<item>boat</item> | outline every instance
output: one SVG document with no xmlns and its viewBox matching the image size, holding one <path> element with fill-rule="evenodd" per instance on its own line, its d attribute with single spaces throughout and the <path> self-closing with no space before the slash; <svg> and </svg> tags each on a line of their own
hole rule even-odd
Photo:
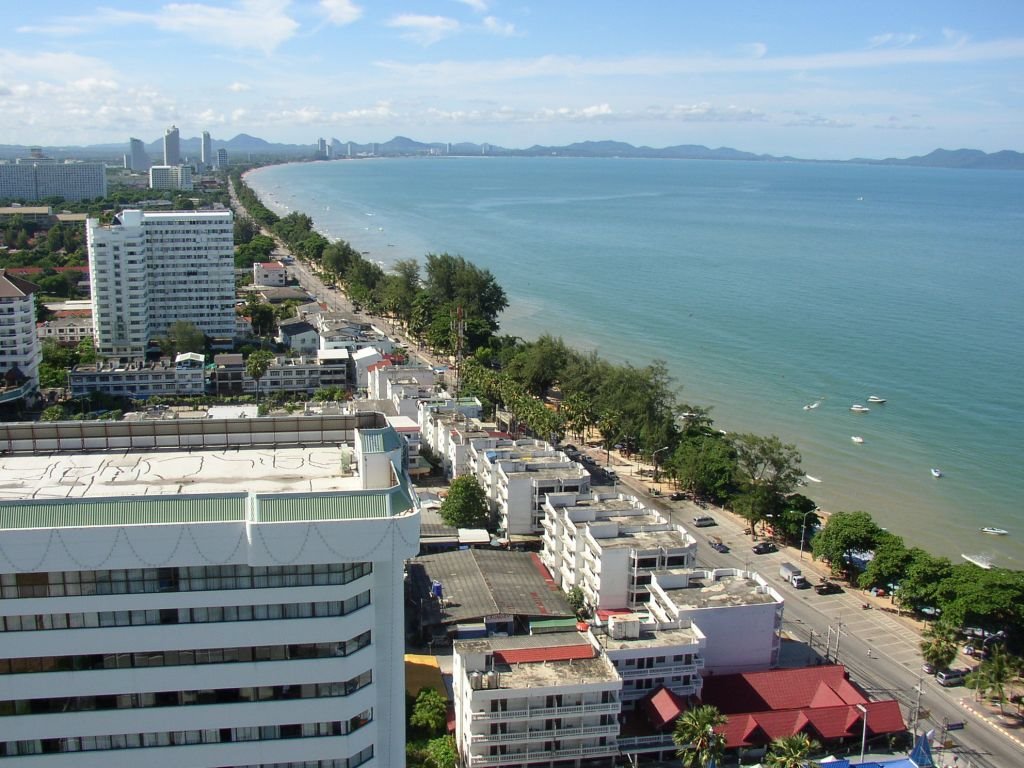
<svg viewBox="0 0 1024 768">
<path fill-rule="evenodd" d="M 975 565 L 985 570 L 990 570 L 992 567 L 992 557 L 984 554 L 969 554 L 961 553 L 961 557 L 966 561 Z"/>
<path fill-rule="evenodd" d="M 884 404 L 888 401 L 884 398 L 880 397 L 876 395 L 871 395 L 866 399 L 871 403 L 880 404 Z"/>
<path fill-rule="evenodd" d="M 933 477 L 938 478 L 943 477 L 943 472 L 938 468 L 933 468 L 929 469 Z"/>
<path fill-rule="evenodd" d="M 811 482 L 817 483 L 821 483 L 822 481 L 818 478 L 815 477 L 808 474 L 809 475 L 805 475 L 805 479 Z"/>
<path fill-rule="evenodd" d="M 987 534 L 996 535 L 1007 535 L 1008 531 L 1004 529 L 996 527 L 990 526 L 987 526 L 980 528 L 980 531 Z"/>
<path fill-rule="evenodd" d="M 860 444 L 864 443 L 864 439 L 862 436 L 858 436 L 854 435 L 856 436 L 851 436 L 851 440 L 856 444 Z"/>
<path fill-rule="evenodd" d="M 867 413 L 871 409 L 861 404 L 854 404 L 850 407 L 850 411 L 857 413 Z"/>
<path fill-rule="evenodd" d="M 822 402 L 820 400 L 804 405 L 803 407 L 804 410 L 812 410 L 818 408 Z"/>
</svg>

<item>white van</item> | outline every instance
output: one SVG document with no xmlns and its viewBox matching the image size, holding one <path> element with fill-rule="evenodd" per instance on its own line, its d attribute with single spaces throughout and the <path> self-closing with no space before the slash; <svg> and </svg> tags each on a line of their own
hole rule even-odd
<svg viewBox="0 0 1024 768">
<path fill-rule="evenodd" d="M 706 515 L 702 515 L 693 517 L 693 525 L 696 527 L 708 527 L 717 525 L 717 523 L 713 517 Z"/>
<path fill-rule="evenodd" d="M 936 682 L 945 687 L 952 687 L 964 684 L 967 671 L 962 669 L 949 669 L 936 672 Z"/>
</svg>

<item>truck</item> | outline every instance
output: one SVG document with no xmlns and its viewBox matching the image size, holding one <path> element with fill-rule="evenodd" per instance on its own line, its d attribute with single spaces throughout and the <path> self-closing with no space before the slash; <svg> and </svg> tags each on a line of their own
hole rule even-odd
<svg viewBox="0 0 1024 768">
<path fill-rule="evenodd" d="M 780 565 L 779 575 L 783 578 L 795 588 L 805 588 L 809 586 L 807 579 L 803 576 L 800 568 L 790 563 L 784 563 Z"/>
</svg>

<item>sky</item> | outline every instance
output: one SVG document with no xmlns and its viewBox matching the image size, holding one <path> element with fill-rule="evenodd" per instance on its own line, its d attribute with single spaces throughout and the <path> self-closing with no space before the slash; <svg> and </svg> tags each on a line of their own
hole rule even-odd
<svg viewBox="0 0 1024 768">
<path fill-rule="evenodd" d="M 312 144 L 320 137 L 365 143 L 402 135 L 421 141 L 489 143 L 512 148 L 608 139 L 655 147 L 695 144 L 809 158 L 902 157 L 941 148 L 1024 149 L 1024 4 L 1021 0 L 837 1 L 681 0 L 614 2 L 607 0 L 198 0 L 194 2 L 57 0 L 3 1 L 0 7 L 0 144 L 82 145 L 158 139 L 174 123 L 185 138 L 209 130 L 216 141 L 246 133 L 274 142 Z"/>
</svg>

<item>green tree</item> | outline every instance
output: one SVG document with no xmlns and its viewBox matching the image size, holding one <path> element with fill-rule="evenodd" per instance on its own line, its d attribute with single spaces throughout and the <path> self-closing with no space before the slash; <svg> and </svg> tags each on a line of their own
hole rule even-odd
<svg viewBox="0 0 1024 768">
<path fill-rule="evenodd" d="M 839 512 L 830 516 L 825 526 L 815 537 L 812 543 L 812 551 L 815 557 L 829 563 L 833 573 L 852 573 L 852 567 L 846 558 L 849 551 L 873 549 L 883 532 L 868 513 L 860 511 L 854 512 Z"/>
<path fill-rule="evenodd" d="M 804 768 L 817 765 L 808 761 L 809 755 L 821 749 L 820 744 L 803 733 L 799 733 L 791 736 L 778 738 L 772 741 L 765 757 L 765 765 L 769 768 Z"/>
<path fill-rule="evenodd" d="M 258 302 L 245 307 L 249 313 L 254 335 L 261 337 L 265 337 L 270 335 L 274 332 L 275 326 L 275 315 L 274 308 L 266 303 Z"/>
<path fill-rule="evenodd" d="M 727 495 L 734 482 L 737 467 L 734 450 L 730 444 L 719 436 L 709 435 L 696 435 L 684 439 L 666 462 L 666 468 L 678 482 L 680 487 L 701 498 L 722 499 Z"/>
<path fill-rule="evenodd" d="M 947 669 L 958 655 L 958 630 L 947 621 L 940 620 L 927 626 L 922 633 L 920 647 L 924 661 L 932 665 L 938 670 Z"/>
<path fill-rule="evenodd" d="M 522 384 L 527 391 L 537 396 L 543 396 L 551 385 L 558 381 L 564 369 L 571 352 L 561 339 L 545 334 L 536 341 L 522 345 L 504 370 Z"/>
<path fill-rule="evenodd" d="M 879 534 L 874 545 L 874 556 L 863 573 L 858 576 L 858 585 L 863 589 L 869 589 L 873 587 L 887 588 L 891 584 L 899 583 L 905 573 L 912 559 L 912 553 L 905 546 L 902 538 L 884 531 Z"/>
<path fill-rule="evenodd" d="M 1006 687 L 1014 677 L 1013 664 L 1008 654 L 1001 645 L 995 645 L 990 649 L 988 658 L 975 670 L 968 677 L 968 686 L 974 688 L 981 695 L 987 696 L 997 701 L 1001 714 L 1007 698 Z"/>
<path fill-rule="evenodd" d="M 486 496 L 483 489 L 475 477 L 470 474 L 453 479 L 447 496 L 440 506 L 439 513 L 446 525 L 456 528 L 483 528 L 488 524 L 489 512 Z"/>
<path fill-rule="evenodd" d="M 918 548 L 911 548 L 910 558 L 900 581 L 896 599 L 902 608 L 918 611 L 922 609 L 939 607 L 946 599 L 943 586 L 952 572 L 952 563 L 946 558 L 934 556 Z"/>
<path fill-rule="evenodd" d="M 457 768 L 459 757 L 454 736 L 446 735 L 430 740 L 426 746 L 426 752 L 427 760 L 433 768 Z"/>
<path fill-rule="evenodd" d="M 800 468 L 801 457 L 795 446 L 782 443 L 780 439 L 774 435 L 765 437 L 747 433 L 735 435 L 733 439 L 740 479 L 748 485 L 768 488 L 773 494 L 786 495 L 793 493 L 804 474 Z"/>
<path fill-rule="evenodd" d="M 52 422 L 64 420 L 65 416 L 63 407 L 59 405 L 53 405 L 44 409 L 40 417 L 42 421 Z"/>
<path fill-rule="evenodd" d="M 95 345 L 94 340 L 91 336 L 81 339 L 76 348 L 79 363 L 87 364 L 96 362 L 99 357 Z"/>
<path fill-rule="evenodd" d="M 578 586 L 574 586 L 567 592 L 567 601 L 579 619 L 583 617 L 587 606 L 585 596 L 582 589 Z"/>
<path fill-rule="evenodd" d="M 246 361 L 246 373 L 255 380 L 256 401 L 257 407 L 259 406 L 260 392 L 260 381 L 263 377 L 276 357 L 270 352 L 266 350 L 257 350 L 250 354 Z"/>
<path fill-rule="evenodd" d="M 419 691 L 409 719 L 410 725 L 420 730 L 429 736 L 444 734 L 447 721 L 447 699 L 436 690 L 432 688 L 424 688 Z"/>
<path fill-rule="evenodd" d="M 205 353 L 206 341 L 205 334 L 193 324 L 186 321 L 175 321 L 168 330 L 168 342 L 175 355 L 188 352 Z"/>
<path fill-rule="evenodd" d="M 717 762 L 721 759 L 725 745 L 725 737 L 714 729 L 727 723 L 727 719 L 714 705 L 701 705 L 689 709 L 676 720 L 673 732 L 673 741 L 677 747 L 677 754 L 686 768 L 706 768 L 713 762 Z"/>
</svg>

